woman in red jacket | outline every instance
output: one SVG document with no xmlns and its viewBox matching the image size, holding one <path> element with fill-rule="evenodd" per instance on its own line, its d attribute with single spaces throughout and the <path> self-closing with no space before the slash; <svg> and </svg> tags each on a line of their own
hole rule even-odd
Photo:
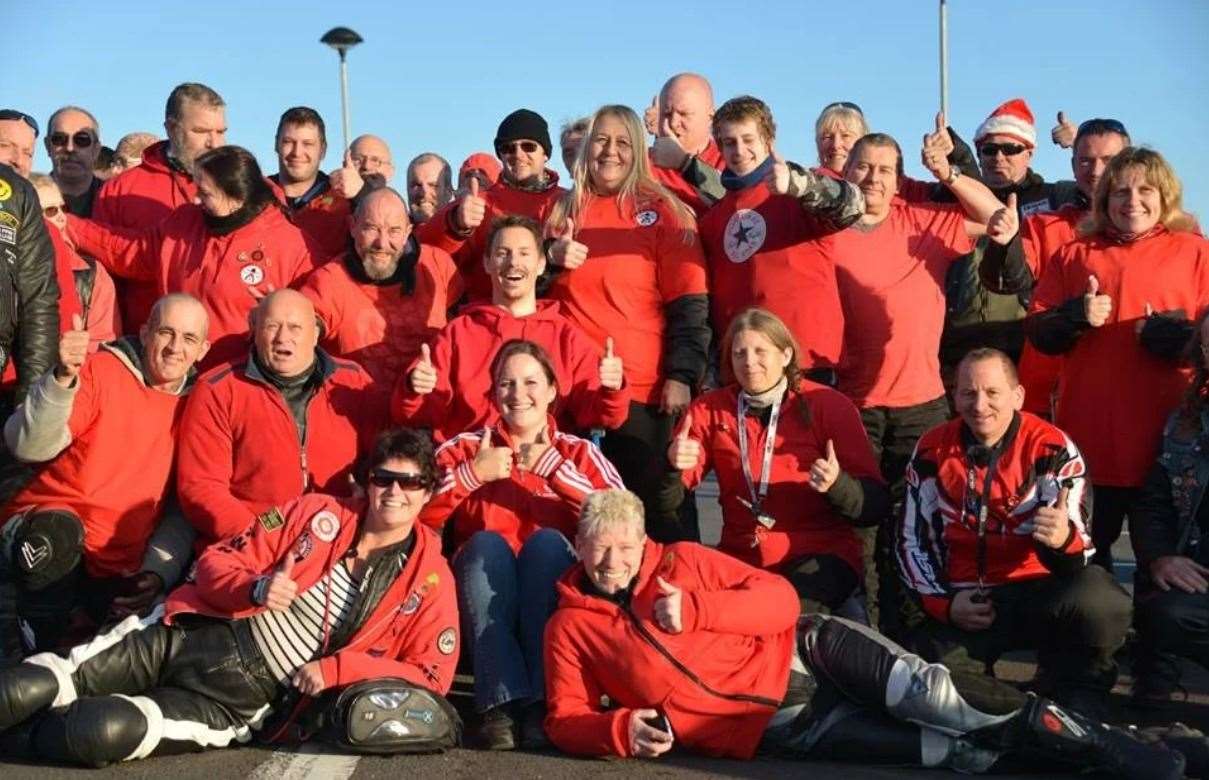
<svg viewBox="0 0 1209 780">
<path fill-rule="evenodd" d="M 697 530 L 682 528 L 676 512 L 658 509 L 657 495 L 678 483 L 662 461 L 676 418 L 687 406 L 704 371 L 709 334 L 705 262 L 692 212 L 652 177 L 645 149 L 645 131 L 637 115 L 626 106 L 608 105 L 596 111 L 572 171 L 573 189 L 556 204 L 547 223 L 547 232 L 556 237 L 548 251 L 556 273 L 547 295 L 562 302 L 569 317 L 602 348 L 610 336 L 625 366 L 632 399 L 626 423 L 606 436 L 601 447 L 647 507 L 648 530 L 660 541 L 697 537 Z"/>
<path fill-rule="evenodd" d="M 592 442 L 558 431 L 551 412 L 558 392 L 555 372 L 545 351 L 532 341 L 512 340 L 504 343 L 491 364 L 492 395 L 500 417 L 493 427 L 466 432 L 444 443 L 436 455 L 444 475 L 437 493 L 421 515 L 421 521 L 438 528 L 451 524 L 447 537 L 457 547 L 453 559 L 464 639 L 473 659 L 476 707 L 482 715 L 480 742 L 489 749 L 514 749 L 519 741 L 528 748 L 546 745 L 541 723 L 545 716 L 542 638 L 545 624 L 555 607 L 554 583 L 575 560 L 570 541 L 582 501 L 596 489 L 623 486 L 617 473 Z"/>
<path fill-rule="evenodd" d="M 1086 459 L 1094 490 L 1096 514 L 1091 531 L 1096 553 L 1092 561 L 1112 570 L 1111 548 L 1155 458 L 1167 415 L 1176 407 L 1191 379 L 1191 368 L 1181 358 L 1193 331 L 1191 322 L 1209 306 L 1209 242 L 1196 232 L 1196 222 L 1181 209 L 1181 186 L 1173 170 L 1158 152 L 1129 146 L 1114 157 L 1098 184 L 1083 237 L 1064 245 L 1048 263 L 1034 291 L 1032 310 L 1025 323 L 1026 334 L 1041 353 L 1063 356 L 1061 383 L 1054 422 L 1072 437 Z M 1015 233 L 1014 227 L 992 230 L 995 240 L 1005 244 Z M 994 228 L 1008 216 L 1003 210 L 991 218 Z"/>
<path fill-rule="evenodd" d="M 237 146 L 223 146 L 201 155 L 196 161 L 197 202 L 180 206 L 154 228 L 140 231 L 69 217 L 69 230 L 80 252 L 95 256 L 113 275 L 156 283 L 160 294 L 186 292 L 200 299 L 209 313 L 211 349 L 200 368 L 204 369 L 245 354 L 248 344 L 248 315 L 256 302 L 271 290 L 292 286 L 315 265 L 307 239 L 286 217 L 251 153 Z M 132 331 L 141 323 L 124 323 Z"/>
<path fill-rule="evenodd" d="M 781 573 L 792 582 L 801 599 L 803 612 L 836 611 L 856 590 L 861 578 L 861 542 L 854 528 L 877 524 L 889 511 L 889 496 L 855 406 L 841 393 L 801 377 L 797 345 L 784 323 L 765 309 L 749 308 L 735 316 L 722 343 L 723 369 L 735 377 L 731 385 L 702 395 L 691 404 L 684 423 L 668 450 L 669 461 L 680 472 L 685 488 L 694 488 L 712 468 L 717 474 L 724 520 L 719 548 L 750 564 Z"/>
</svg>

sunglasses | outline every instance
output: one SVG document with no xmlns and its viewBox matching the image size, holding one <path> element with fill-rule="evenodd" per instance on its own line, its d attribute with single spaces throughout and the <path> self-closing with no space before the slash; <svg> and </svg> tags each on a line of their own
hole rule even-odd
<svg viewBox="0 0 1209 780">
<path fill-rule="evenodd" d="M 12 109 L 0 109 L 0 121 L 12 121 L 17 120 L 25 122 L 34 132 L 36 138 L 40 133 L 40 129 L 36 120 L 31 116 L 23 112 Z"/>
<path fill-rule="evenodd" d="M 69 136 L 66 132 L 59 131 L 49 134 L 48 139 L 51 145 L 57 148 L 62 148 L 67 146 L 69 140 L 73 143 L 76 148 L 85 149 L 91 147 L 95 140 L 93 134 L 87 130 L 81 130 Z"/>
<path fill-rule="evenodd" d="M 497 152 L 502 155 L 507 154 L 517 154 L 521 152 L 529 154 L 535 153 L 541 147 L 537 142 L 525 140 L 502 144 L 497 147 Z"/>
<path fill-rule="evenodd" d="M 978 147 L 979 155 L 986 157 L 993 157 L 1002 152 L 1005 156 L 1010 157 L 1017 155 L 1027 150 L 1028 147 L 1020 144 L 1002 143 L 987 143 Z"/>
<path fill-rule="evenodd" d="M 403 490 L 413 490 L 424 489 L 428 488 L 428 482 L 421 474 L 396 472 L 385 469 L 380 468 L 371 470 L 369 474 L 369 482 L 377 488 L 389 488 L 392 484 L 396 484 Z"/>
<path fill-rule="evenodd" d="M 49 219 L 53 219 L 65 211 L 64 206 L 54 205 L 43 207 L 42 212 L 44 216 Z"/>
<path fill-rule="evenodd" d="M 836 101 L 825 106 L 821 113 L 824 113 L 835 108 L 843 108 L 851 110 L 863 116 L 863 112 L 859 105 L 853 102 L 847 101 Z"/>
</svg>

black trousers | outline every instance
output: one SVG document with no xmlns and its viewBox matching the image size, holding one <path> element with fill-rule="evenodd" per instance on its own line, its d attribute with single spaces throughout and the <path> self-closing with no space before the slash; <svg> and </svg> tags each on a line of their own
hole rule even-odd
<svg viewBox="0 0 1209 780">
<path fill-rule="evenodd" d="M 1097 485 L 1093 484 L 1093 510 L 1090 529 L 1090 535 L 1096 551 L 1091 562 L 1111 572 L 1113 568 L 1112 546 L 1120 536 L 1126 518 L 1140 494 L 1140 488 Z"/>
<path fill-rule="evenodd" d="M 778 573 L 788 579 L 799 596 L 802 614 L 824 613 L 829 614 L 837 609 L 857 590 L 860 580 L 856 572 L 842 559 L 835 555 L 820 554 L 797 557 L 777 568 Z"/>
<path fill-rule="evenodd" d="M 1175 588 L 1169 591 L 1163 591 L 1151 585 L 1138 585 L 1135 596 L 1135 621 L 1139 643 L 1135 651 L 1134 672 L 1144 688 L 1157 692 L 1168 692 L 1180 685 L 1178 657 L 1188 658 L 1209 669 L 1209 594 L 1191 594 Z"/>
</svg>

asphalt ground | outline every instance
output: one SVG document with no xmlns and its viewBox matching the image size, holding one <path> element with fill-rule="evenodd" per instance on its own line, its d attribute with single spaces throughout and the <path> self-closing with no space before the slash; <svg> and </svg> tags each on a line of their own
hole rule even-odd
<svg viewBox="0 0 1209 780">
<path fill-rule="evenodd" d="M 469 778 L 480 780 L 496 778 L 566 778 L 577 780 L 588 777 L 625 778 L 762 778 L 808 777 L 823 780 L 875 780 L 906 777 L 921 780 L 956 777 L 953 773 L 898 767 L 878 767 L 844 763 L 766 759 L 739 761 L 704 758 L 675 751 L 655 761 L 578 759 L 553 752 L 490 752 L 463 748 L 427 756 L 361 757 L 343 755 L 313 743 L 294 750 L 249 746 L 177 756 L 167 756 L 95 769 L 37 766 L 11 761 L 0 755 L 0 780 L 65 780 L 72 778 L 207 780 L 238 778 L 245 780 L 389 780 L 412 777 L 434 780 Z M 1164 720 L 1178 719 L 1209 732 L 1209 673 L 1189 664 L 1183 681 L 1189 692 L 1185 700 L 1174 702 L 1162 716 Z M 716 500 L 716 485 L 711 481 L 702 486 L 697 496 L 704 542 L 717 543 L 721 522 Z M 1131 681 L 1125 668 L 1114 692 L 1112 704 L 1115 720 L 1144 723 L 1158 718 L 1152 714 L 1129 709 L 1128 697 Z M 1000 661 L 995 670 L 997 677 L 1014 682 L 1027 682 L 1036 670 L 1030 653 L 1016 653 Z M 1124 536 L 1113 549 L 1118 558 L 1118 579 L 1129 588 L 1133 567 L 1128 541 Z M 467 679 L 460 678 L 451 698 L 460 709 L 467 709 Z M 1026 775 L 996 774 L 1000 778 L 1070 777 L 1069 774 L 1035 773 Z"/>
</svg>

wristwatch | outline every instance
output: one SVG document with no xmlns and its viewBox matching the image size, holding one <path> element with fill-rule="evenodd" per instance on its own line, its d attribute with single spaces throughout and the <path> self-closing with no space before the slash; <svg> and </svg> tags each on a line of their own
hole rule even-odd
<svg viewBox="0 0 1209 780">
<path fill-rule="evenodd" d="M 947 186 L 951 186 L 962 174 L 960 167 L 956 165 L 951 165 L 950 175 L 943 182 Z"/>
</svg>

